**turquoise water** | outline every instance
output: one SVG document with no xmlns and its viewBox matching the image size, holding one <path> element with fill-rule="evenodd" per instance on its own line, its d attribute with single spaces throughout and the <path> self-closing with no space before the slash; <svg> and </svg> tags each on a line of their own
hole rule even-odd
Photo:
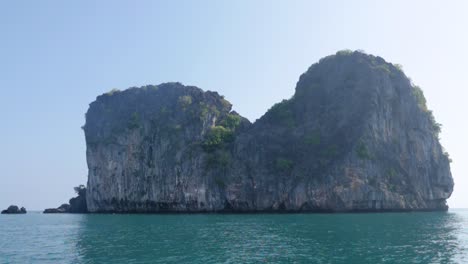
<svg viewBox="0 0 468 264">
<path fill-rule="evenodd" d="M 371 214 L 319 214 L 209 215 L 48 215 L 37 213 L 29 213 L 25 215 L 0 215 L 0 263 L 468 263 L 468 210 L 452 210 L 447 213 L 393 213 Z"/>
</svg>

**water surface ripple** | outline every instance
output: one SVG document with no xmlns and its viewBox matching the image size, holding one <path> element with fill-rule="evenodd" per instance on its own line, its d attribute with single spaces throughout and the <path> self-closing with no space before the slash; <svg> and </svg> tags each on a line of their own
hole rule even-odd
<svg viewBox="0 0 468 264">
<path fill-rule="evenodd" d="M 51 215 L 32 213 L 25 215 L 0 215 L 0 263 L 205 263 L 389 263 L 468 263 L 468 210 L 452 210 L 447 213 L 392 213 L 370 214 L 289 214 L 227 215 L 216 214 L 200 215 L 75 215 L 71 214 Z"/>
</svg>

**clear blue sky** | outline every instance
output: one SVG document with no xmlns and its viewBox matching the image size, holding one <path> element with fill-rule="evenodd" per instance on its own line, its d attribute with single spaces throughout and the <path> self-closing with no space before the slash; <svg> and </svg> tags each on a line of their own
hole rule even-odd
<svg viewBox="0 0 468 264">
<path fill-rule="evenodd" d="M 253 121 L 260 116 L 274 103 L 291 96 L 300 74 L 320 58 L 342 49 L 361 49 L 384 58 L 388 61 L 402 64 L 407 75 L 425 91 L 429 106 L 435 113 L 436 119 L 443 124 L 442 142 L 453 158 L 452 169 L 456 184 L 455 191 L 448 203 L 453 207 L 468 207 L 468 165 L 464 154 L 468 149 L 468 125 L 463 114 L 467 113 L 468 9 L 468 1 L 344 1 L 256 1 L 250 0 L 230 1 L 25 1 L 0 1 L 0 112 L 3 118 L 0 131 L 1 146 L 0 159 L 0 207 L 16 204 L 39 210 L 60 205 L 74 195 L 73 186 L 86 183 L 87 174 L 84 133 L 80 128 L 84 123 L 84 113 L 96 96 L 113 88 L 124 89 L 129 87 L 173 81 L 197 86 L 205 90 L 216 90 L 234 104 L 234 109 Z"/>
</svg>

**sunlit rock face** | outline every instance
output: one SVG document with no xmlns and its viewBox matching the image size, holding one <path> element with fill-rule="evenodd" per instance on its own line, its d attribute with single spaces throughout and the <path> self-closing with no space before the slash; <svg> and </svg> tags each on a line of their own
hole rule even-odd
<svg viewBox="0 0 468 264">
<path fill-rule="evenodd" d="M 275 105 L 253 124 L 231 110 L 231 104 L 215 92 L 205 92 L 198 88 L 172 83 L 110 92 L 100 96 L 91 104 L 86 116 L 85 130 L 89 173 L 87 191 L 87 207 L 90 212 L 264 212 L 271 211 L 286 212 L 424 210 L 447 210 L 446 200 L 452 194 L 453 184 L 448 156 L 443 150 L 438 139 L 440 128 L 427 108 L 422 91 L 413 85 L 399 68 L 380 58 L 358 52 L 339 52 L 313 65 L 300 77 L 293 97 Z"/>
</svg>

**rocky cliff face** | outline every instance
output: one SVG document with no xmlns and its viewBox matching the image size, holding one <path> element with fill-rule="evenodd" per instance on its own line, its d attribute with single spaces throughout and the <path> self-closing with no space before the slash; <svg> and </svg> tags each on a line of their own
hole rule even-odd
<svg viewBox="0 0 468 264">
<path fill-rule="evenodd" d="M 378 57 L 356 52 L 340 52 L 313 65 L 300 78 L 293 97 L 275 105 L 263 116 L 253 124 L 231 110 L 231 104 L 215 92 L 204 92 L 197 88 L 171 83 L 112 92 L 100 96 L 91 104 L 86 116 L 85 130 L 89 173 L 87 193 L 87 207 L 90 212 L 191 212 L 308 211 L 444 210 L 453 188 L 448 156 L 444 153 L 438 139 L 440 128 L 427 108 L 422 91 L 413 85 L 400 69 Z"/>
</svg>

